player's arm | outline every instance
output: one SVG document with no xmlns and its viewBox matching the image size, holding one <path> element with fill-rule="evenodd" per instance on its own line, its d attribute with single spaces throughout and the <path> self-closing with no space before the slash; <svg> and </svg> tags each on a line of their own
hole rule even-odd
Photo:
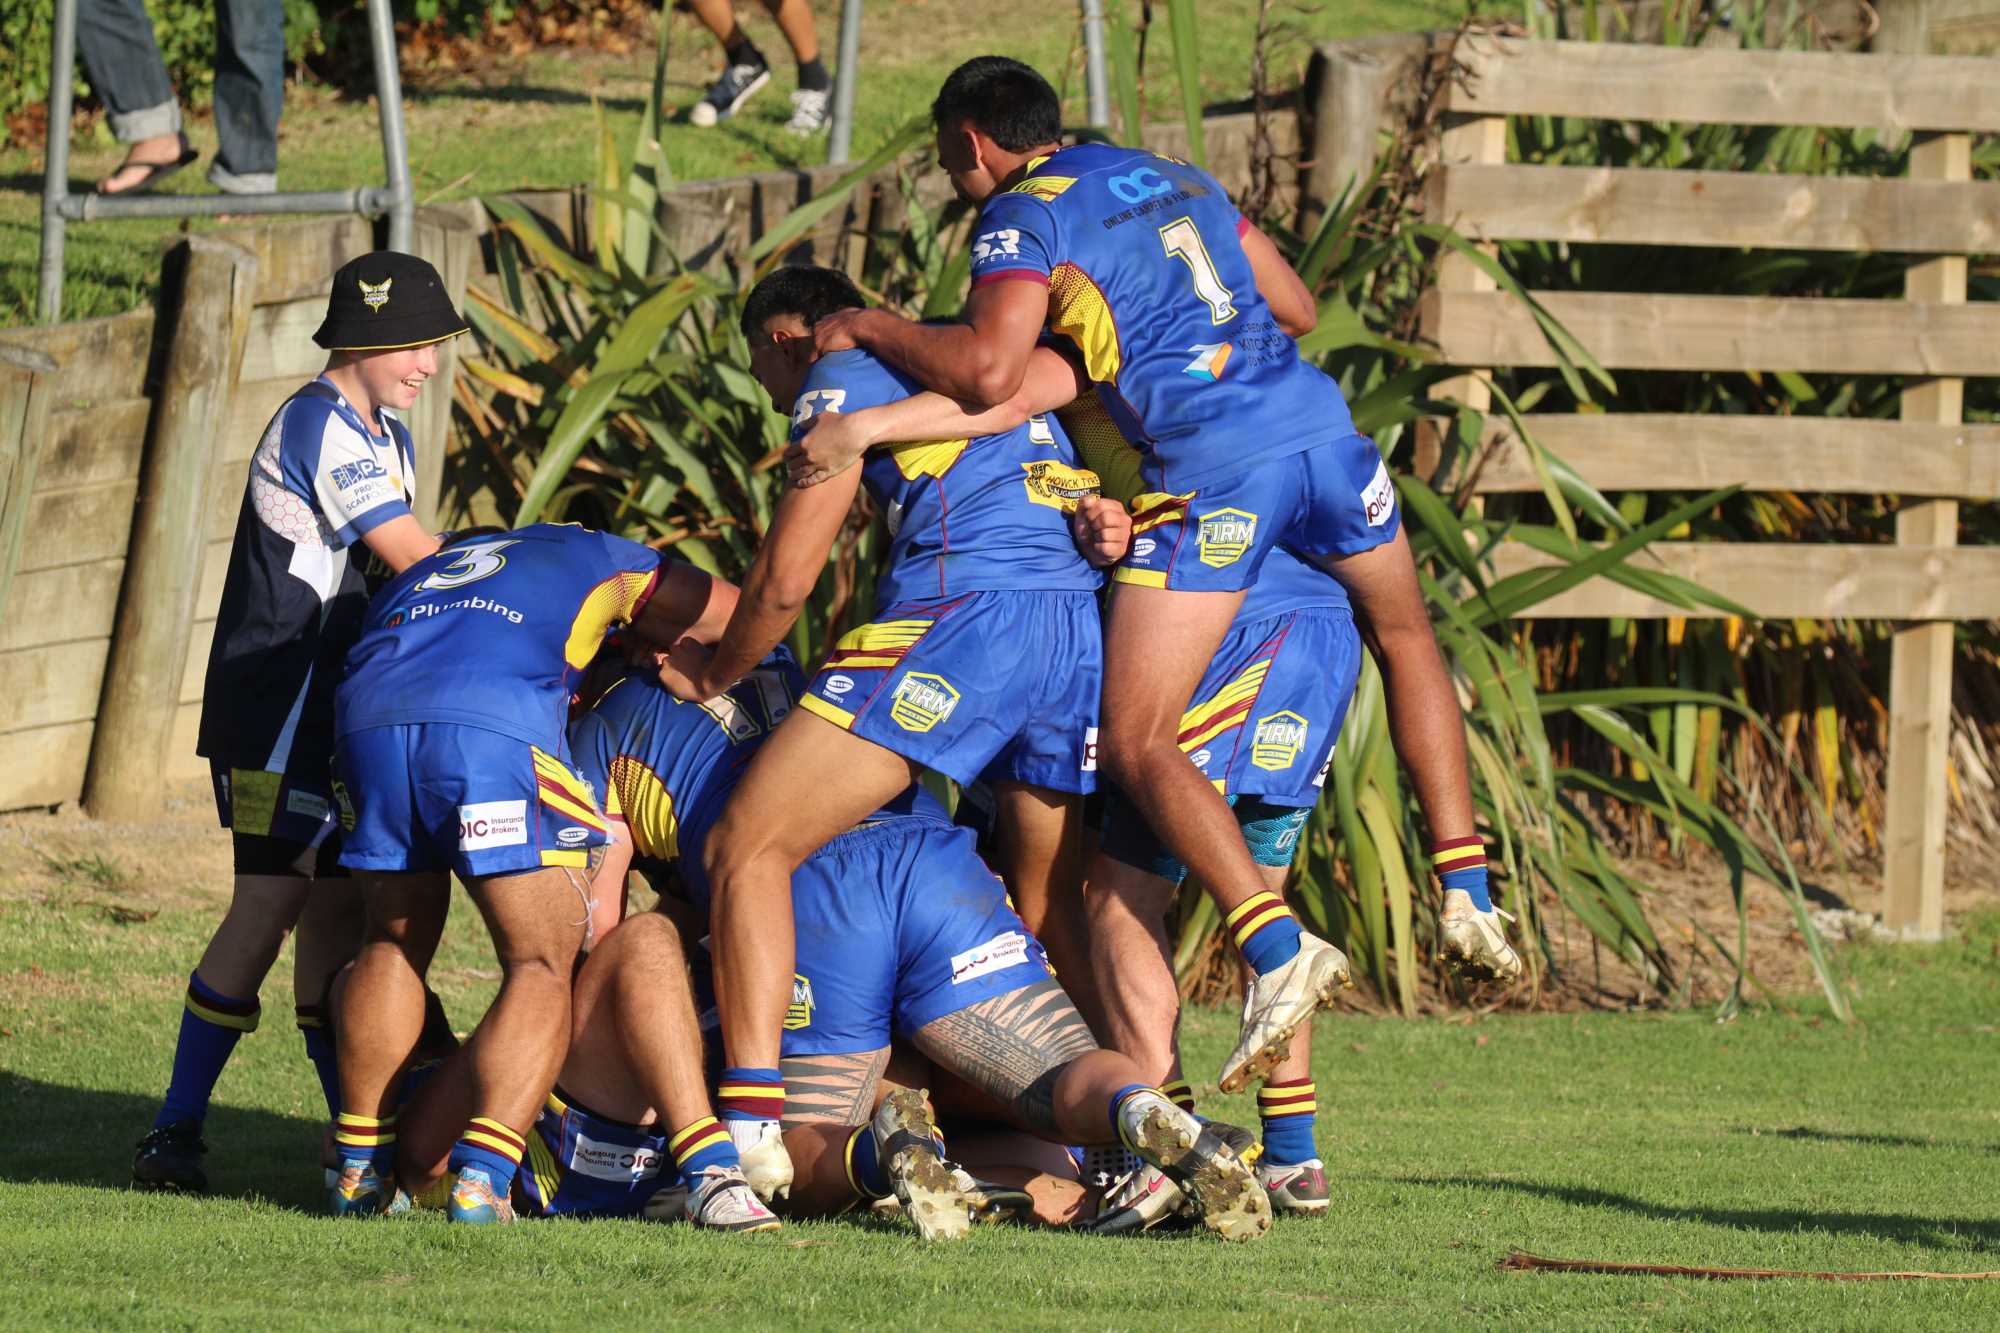
<svg viewBox="0 0 2000 1333">
<path fill-rule="evenodd" d="M 941 326 L 916 323 L 879 308 L 843 310 L 821 318 L 814 326 L 815 345 L 820 354 L 860 346 L 938 392 L 978 407 L 1001 405 L 1018 391 L 1048 311 L 1048 289 L 1045 280 L 996 282 L 974 289 L 963 311 L 961 323 Z"/>
<path fill-rule="evenodd" d="M 392 576 L 401 573 L 410 566 L 440 549 L 441 544 L 437 535 L 429 532 L 413 515 L 406 511 L 370 528 L 362 534 L 361 540 L 370 553 L 384 565 Z"/>
<path fill-rule="evenodd" d="M 664 648 L 685 640 L 713 644 L 722 634 L 734 613 L 740 594 L 736 586 L 680 560 L 663 559 L 653 594 L 644 602 L 633 619 L 633 627 L 640 637 Z"/>
<path fill-rule="evenodd" d="M 1303 337 L 1317 326 L 1317 304 L 1313 294 L 1268 236 L 1246 219 L 1241 225 L 1239 240 L 1252 269 L 1258 290 L 1281 328 L 1294 338 Z"/>
<path fill-rule="evenodd" d="M 728 689 L 759 664 L 789 633 L 828 561 L 834 541 L 846 520 L 860 482 L 860 469 L 850 469 L 827 486 L 789 489 L 776 506 L 769 530 L 745 578 L 733 612 L 712 653 L 706 653 L 684 641 L 675 643 L 659 673 L 663 684 L 679 699 L 705 701 Z"/>
<path fill-rule="evenodd" d="M 1031 354 L 1019 388 L 1007 401 L 987 408 L 927 390 L 891 402 L 853 412 L 818 414 L 808 431 L 787 448 L 785 458 L 790 479 L 795 485 L 812 486 L 848 468 L 868 450 L 881 445 L 992 435 L 1015 429 L 1033 415 L 1050 412 L 1069 403 L 1090 387 L 1078 367 L 1056 349 L 1038 346 Z"/>
</svg>

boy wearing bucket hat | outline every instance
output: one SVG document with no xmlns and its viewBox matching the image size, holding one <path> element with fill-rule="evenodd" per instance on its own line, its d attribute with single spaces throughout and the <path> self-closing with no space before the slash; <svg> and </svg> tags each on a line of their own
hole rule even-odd
<svg viewBox="0 0 2000 1333">
<path fill-rule="evenodd" d="M 400 420 L 438 366 L 438 345 L 466 330 L 433 266 L 410 255 L 378 251 L 352 260 L 338 270 L 316 343 L 330 352 L 324 372 L 288 398 L 268 424 L 251 459 L 207 669 L 197 751 L 209 760 L 221 823 L 233 833 L 233 901 L 189 980 L 170 1082 L 161 1110 L 133 1159 L 133 1183 L 144 1188 L 206 1190 L 201 1131 L 211 1092 L 239 1036 L 258 1027 L 260 986 L 294 924 L 301 929 L 293 976 L 298 1022 L 334 1114 L 338 1086 L 319 1008 L 328 978 L 354 952 L 360 909 L 347 892 L 312 892 L 319 881 L 341 877 L 331 787 L 334 688 L 342 658 L 359 634 L 371 573 L 397 573 L 440 546 L 412 514 L 414 461 L 411 436 Z"/>
</svg>

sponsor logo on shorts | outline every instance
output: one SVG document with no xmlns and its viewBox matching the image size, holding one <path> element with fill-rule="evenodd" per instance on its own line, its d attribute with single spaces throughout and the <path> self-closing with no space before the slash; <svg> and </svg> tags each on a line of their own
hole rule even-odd
<svg viewBox="0 0 2000 1333">
<path fill-rule="evenodd" d="M 586 842 L 590 836 L 590 830 L 580 826 L 568 826 L 559 830 L 556 836 L 559 843 L 565 846 L 575 846 Z"/>
<path fill-rule="evenodd" d="M 510 800 L 459 805 L 459 850 L 472 851 L 487 848 L 526 844 L 528 837 L 526 800 Z"/>
<path fill-rule="evenodd" d="M 810 1026 L 812 1012 L 815 1004 L 811 982 L 804 975 L 794 973 L 792 998 L 785 1015 L 782 1026 L 785 1031 L 801 1030 Z"/>
<path fill-rule="evenodd" d="M 356 815 L 351 797 L 342 781 L 336 778 L 331 784 L 332 795 L 338 810 L 340 823 L 345 831 L 352 832 L 356 825 Z"/>
<path fill-rule="evenodd" d="M 1231 343 L 1194 344 L 1187 349 L 1199 354 L 1184 367 L 1184 373 L 1191 377 L 1207 382 L 1216 382 L 1222 377 L 1233 350 Z"/>
<path fill-rule="evenodd" d="M 958 985 L 1029 962 L 1028 940 L 1021 932 L 1012 931 L 997 936 L 970 950 L 954 955 L 952 959 L 952 984 Z"/>
<path fill-rule="evenodd" d="M 1304 747 L 1309 729 L 1309 720 L 1294 712 L 1285 710 L 1260 718 L 1257 722 L 1253 738 L 1252 764 L 1269 772 L 1291 767 Z"/>
<path fill-rule="evenodd" d="M 845 694 L 851 690 L 855 684 L 853 678 L 844 674 L 835 674 L 826 678 L 821 687 L 824 693 L 837 697 Z"/>
<path fill-rule="evenodd" d="M 1211 567 L 1222 568 L 1232 564 L 1246 553 L 1255 537 L 1258 521 L 1258 515 L 1234 508 L 1224 508 L 1200 517 L 1198 532 L 1198 551 L 1200 562 Z"/>
<path fill-rule="evenodd" d="M 328 820 L 331 812 L 328 800 L 312 792 L 293 790 L 287 793 L 285 805 L 288 812 L 318 821 Z"/>
<path fill-rule="evenodd" d="M 1316 774 L 1312 784 L 1316 789 L 1323 787 L 1329 775 L 1333 752 L 1329 751 L 1328 757 L 1322 764 Z"/>
<path fill-rule="evenodd" d="M 662 1165 L 660 1152 L 656 1149 L 601 1142 L 578 1133 L 567 1163 L 569 1168 L 583 1175 L 597 1179 L 623 1183 L 649 1179 L 659 1174 Z"/>
<path fill-rule="evenodd" d="M 1190 756 L 1191 762 L 1200 770 L 1206 771 L 1213 757 L 1212 752 L 1205 748 L 1196 751 Z"/>
<path fill-rule="evenodd" d="M 1083 757 L 1081 771 L 1088 773 L 1097 771 L 1098 761 L 1099 727 L 1087 727 L 1085 731 Z"/>
<path fill-rule="evenodd" d="M 333 467 L 330 471 L 330 478 L 337 489 L 345 491 L 360 483 L 388 478 L 389 473 L 380 463 L 372 459 L 363 459 Z"/>
<path fill-rule="evenodd" d="M 1155 539 L 1150 537 L 1142 537 L 1134 541 L 1130 550 L 1130 559 L 1143 561 L 1150 558 L 1158 547 Z"/>
<path fill-rule="evenodd" d="M 1376 472 L 1366 488 L 1359 495 L 1367 522 L 1371 527 L 1380 526 L 1388 522 L 1395 510 L 1395 492 L 1393 482 L 1384 463 L 1379 462 Z"/>
<path fill-rule="evenodd" d="M 916 733 L 927 733 L 950 717 L 961 697 L 960 691 L 938 674 L 911 672 L 904 676 L 894 690 L 889 717 L 902 729 Z"/>
<path fill-rule="evenodd" d="M 1096 473 L 1049 460 L 1039 460 L 1022 464 L 1025 474 L 1024 484 L 1029 502 L 1069 512 L 1074 511 L 1080 498 L 1100 493 L 1100 479 Z"/>
</svg>

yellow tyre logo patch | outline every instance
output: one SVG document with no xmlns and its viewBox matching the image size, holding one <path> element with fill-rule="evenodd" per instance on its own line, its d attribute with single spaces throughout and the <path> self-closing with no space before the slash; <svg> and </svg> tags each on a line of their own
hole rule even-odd
<svg viewBox="0 0 2000 1333">
<path fill-rule="evenodd" d="M 1271 772 L 1292 767 L 1304 747 L 1309 727 L 1309 721 L 1295 712 L 1286 710 L 1258 719 L 1253 737 L 1252 764 Z"/>
<path fill-rule="evenodd" d="M 890 712 L 891 719 L 904 730 L 919 733 L 929 732 L 950 717 L 961 697 L 960 692 L 942 677 L 934 674 L 912 672 L 905 676 L 894 691 Z"/>
<path fill-rule="evenodd" d="M 1073 512 L 1081 498 L 1100 493 L 1100 478 L 1092 471 L 1074 468 L 1055 461 L 1043 460 L 1021 464 L 1026 475 L 1024 482 L 1028 499 L 1033 503 L 1056 508 L 1065 512 Z"/>
<path fill-rule="evenodd" d="M 1254 539 L 1258 521 L 1256 514 L 1232 508 L 1215 510 L 1199 519 L 1198 546 L 1199 558 L 1203 564 L 1217 568 L 1225 567 L 1243 556 Z"/>
</svg>

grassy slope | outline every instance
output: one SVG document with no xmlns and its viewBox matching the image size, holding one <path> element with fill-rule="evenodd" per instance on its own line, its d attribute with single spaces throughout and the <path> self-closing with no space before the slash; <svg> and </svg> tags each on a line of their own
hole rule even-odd
<svg viewBox="0 0 2000 1333">
<path fill-rule="evenodd" d="M 517 188 L 566 186 L 590 179 L 595 127 L 592 97 L 606 107 L 621 152 L 629 152 L 640 109 L 650 89 L 650 50 L 623 57 L 568 52 L 540 54 L 409 94 L 406 100 L 411 164 L 419 200 L 442 200 Z M 960 59 L 995 50 L 1025 58 L 1056 77 L 1078 122 L 1082 121 L 1082 79 L 1073 49 L 1078 13 L 1074 0 L 1023 0 L 1004 9 L 1004 22 L 973 0 L 904 0 L 866 12 L 855 142 L 857 158 L 907 118 L 924 112 L 941 75 Z M 756 5 L 745 5 L 744 20 L 778 69 L 772 86 L 731 121 L 708 131 L 673 125 L 665 139 L 670 165 L 680 179 L 693 179 L 820 162 L 826 140 L 796 140 L 782 130 L 792 78 L 783 41 Z M 281 125 L 281 184 L 287 189 L 341 188 L 381 178 L 379 136 L 372 106 L 340 101 L 317 89 L 294 89 Z M 159 251 L 184 225 L 177 221 L 119 221 L 71 228 L 64 304 L 67 318 L 116 313 L 151 298 Z M 37 281 L 42 153 L 0 148 L 0 326 L 31 322 Z M 1274 7 L 1293 32 L 1273 49 L 1274 81 L 1290 85 L 1304 67 L 1307 40 L 1449 25 L 1460 9 L 1455 0 L 1355 0 L 1293 13 Z M 1254 0 L 1213 0 L 1202 5 L 1204 97 L 1212 103 L 1245 98 L 1257 6 Z M 669 105 L 677 112 L 695 101 L 720 64 L 712 41 L 684 15 L 674 27 Z M 1179 118 L 1170 36 L 1161 5 L 1148 57 L 1151 114 Z M 74 149 L 72 189 L 83 189 L 116 165 L 122 151 L 101 128 L 96 136 L 80 135 Z M 839 9 L 833 0 L 814 0 L 821 38 L 831 64 Z M 206 158 L 165 188 L 206 193 Z M 198 148 L 213 150 L 213 123 L 205 119 L 189 127 Z"/>
<path fill-rule="evenodd" d="M 130 1148 L 156 1104 L 185 968 L 216 911 L 199 893 L 139 893 L 165 910 L 146 923 L 117 924 L 118 889 L 81 875 L 60 893 L 0 897 L 0 1101 L 12 1149 L 0 1157 L 0 1293 L 13 1325 L 321 1324 L 327 1316 L 441 1325 L 707 1324 L 940 1326 L 994 1317 L 1012 1326 L 1194 1326 L 1250 1317 L 1265 1325 L 1652 1324 L 1978 1327 L 2000 1320 L 2000 1284 L 1735 1284 L 1494 1271 L 1510 1245 L 1546 1254 L 1689 1264 L 1854 1269 L 2000 1269 L 2000 1216 L 1990 1187 L 1996 1165 L 2000 918 L 1987 917 L 1955 944 L 1853 955 L 1865 1024 L 1852 1029 L 1759 1011 L 1719 1029 L 1701 1013 L 1490 1018 L 1473 1026 L 1341 1018 L 1325 1023 L 1318 1074 L 1337 1208 L 1324 1221 L 1283 1223 L 1268 1243 L 1240 1249 L 1185 1236 L 1118 1241 L 1022 1232 L 980 1233 L 958 1251 L 923 1252 L 905 1232 L 859 1221 L 793 1226 L 777 1238 L 722 1238 L 644 1223 L 528 1224 L 503 1233 L 454 1232 L 436 1220 L 346 1225 L 317 1217 L 317 1092 L 283 1010 L 282 978 L 267 987 L 268 1024 L 238 1051 L 211 1124 L 213 1199 L 144 1197 L 122 1188 Z M 491 991 L 490 965 L 471 913 L 460 908 L 439 966 L 440 990 L 464 1022 Z M 1192 1024 L 1193 1067 L 1211 1071 L 1222 1054 L 1227 1016 L 1204 1012 Z M 1246 1100 L 1210 1098 L 1210 1110 L 1242 1120 Z"/>
</svg>

